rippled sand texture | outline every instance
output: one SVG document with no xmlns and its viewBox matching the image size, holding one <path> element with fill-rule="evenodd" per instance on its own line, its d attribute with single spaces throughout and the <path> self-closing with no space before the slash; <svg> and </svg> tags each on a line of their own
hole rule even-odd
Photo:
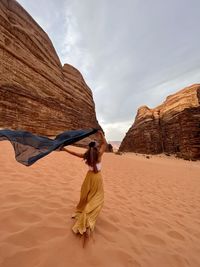
<svg viewBox="0 0 200 267">
<path fill-rule="evenodd" d="M 0 145 L 0 267 L 78 267 L 83 266 L 124 267 L 183 267 L 187 266 L 200 267 L 200 163 L 161 157 L 152 157 L 148 160 L 146 157 L 129 154 L 124 155 L 106 154 L 103 159 L 103 171 L 105 194 L 105 202 L 104 207 L 97 221 L 94 235 L 83 250 L 81 239 L 73 234 L 71 230 L 73 223 L 71 216 L 79 199 L 80 188 L 88 167 L 81 160 L 63 152 L 54 152 L 36 163 L 30 167 L 25 167 L 15 161 L 12 146 L 4 140 Z M 82 150 L 79 148 L 72 148 L 76 150 Z"/>
</svg>

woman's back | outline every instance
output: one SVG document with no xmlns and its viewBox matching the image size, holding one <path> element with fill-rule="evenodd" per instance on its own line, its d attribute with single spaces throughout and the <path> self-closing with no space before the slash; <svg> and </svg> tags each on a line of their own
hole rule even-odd
<svg viewBox="0 0 200 267">
<path fill-rule="evenodd" d="M 97 162 L 99 163 L 96 163 L 96 167 L 97 171 L 101 171 L 101 162 Z M 94 170 L 93 166 L 90 166 L 89 164 L 89 169 L 90 171 L 94 171 Z"/>
</svg>

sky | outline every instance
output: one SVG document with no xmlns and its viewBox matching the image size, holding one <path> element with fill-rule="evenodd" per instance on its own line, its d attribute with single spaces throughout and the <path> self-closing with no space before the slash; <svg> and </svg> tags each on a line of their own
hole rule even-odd
<svg viewBox="0 0 200 267">
<path fill-rule="evenodd" d="M 105 133 L 108 141 L 121 141 L 134 121 L 138 108 L 143 105 L 153 108 L 162 103 L 168 95 L 194 83 L 200 83 L 200 0 L 86 0 L 17 0 L 21 4 L 49 36 L 62 63 L 69 63 L 78 69 L 82 74 L 86 82 L 92 91 L 95 104 L 97 118 Z"/>
</svg>

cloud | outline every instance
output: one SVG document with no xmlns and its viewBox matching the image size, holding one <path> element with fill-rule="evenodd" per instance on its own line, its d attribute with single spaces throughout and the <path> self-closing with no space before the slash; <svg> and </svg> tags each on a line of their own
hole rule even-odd
<svg viewBox="0 0 200 267">
<path fill-rule="evenodd" d="M 63 27 L 65 19 L 64 12 L 64 8 L 65 0 L 59 0 L 59 4 L 57 1 L 51 0 L 36 0 L 32 1 L 24 0 L 17 0 L 33 18 L 42 28 L 48 35 L 52 42 L 59 56 L 60 56 L 60 51 L 62 47 L 63 43 L 63 37 L 65 33 L 65 28 Z"/>
<path fill-rule="evenodd" d="M 138 107 L 142 105 L 153 107 L 160 104 L 167 96 L 188 85 L 200 82 L 200 57 L 199 48 L 200 44 L 199 15 L 200 2 L 196 0 L 141 1 L 137 0 L 100 0 L 67 0 L 53 1 L 37 0 L 33 1 L 19 0 L 30 13 L 41 22 L 44 29 L 49 35 L 55 46 L 62 63 L 68 63 L 79 69 L 92 90 L 96 106 L 97 118 L 104 129 L 109 140 L 121 140 L 133 122 Z"/>
</svg>

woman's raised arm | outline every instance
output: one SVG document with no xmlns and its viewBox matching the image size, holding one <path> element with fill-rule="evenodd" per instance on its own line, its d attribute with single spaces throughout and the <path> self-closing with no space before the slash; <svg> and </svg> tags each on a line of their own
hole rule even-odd
<svg viewBox="0 0 200 267">
<path fill-rule="evenodd" d="M 82 153 L 78 153 L 65 148 L 62 148 L 61 151 L 64 151 L 70 153 L 72 155 L 76 156 L 80 158 L 83 158 L 84 156 L 84 154 Z"/>
</svg>

